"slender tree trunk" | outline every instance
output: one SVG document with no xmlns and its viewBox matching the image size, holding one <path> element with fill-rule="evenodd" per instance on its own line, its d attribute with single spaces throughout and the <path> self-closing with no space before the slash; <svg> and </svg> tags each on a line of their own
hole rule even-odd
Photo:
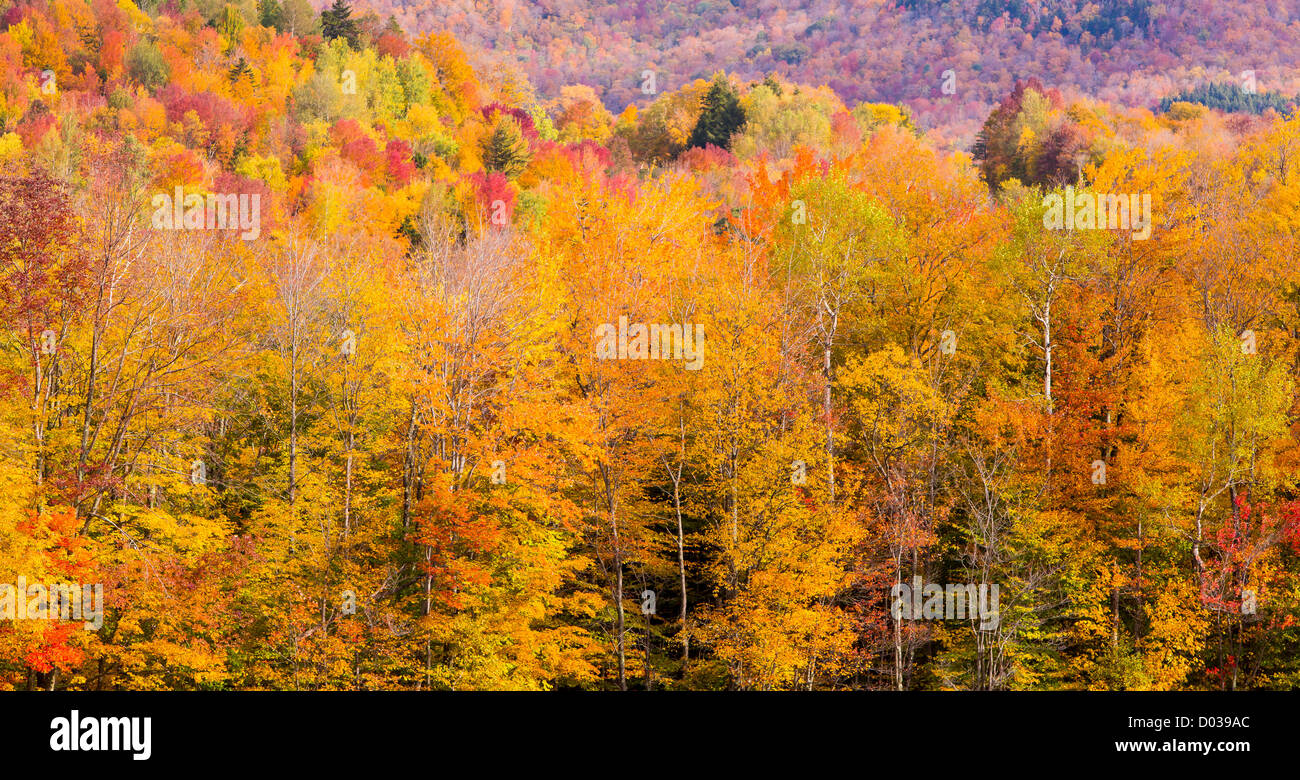
<svg viewBox="0 0 1300 780">
<path fill-rule="evenodd" d="M 680 590 L 680 631 L 683 643 L 683 662 L 689 661 L 689 637 L 686 632 L 688 605 L 688 598 L 684 554 L 684 528 L 681 498 L 681 482 L 686 456 L 685 421 L 684 417 L 679 417 L 680 445 L 680 458 L 675 469 L 668 465 L 665 457 L 665 468 L 673 484 L 673 494 L 674 510 L 677 528 L 677 544 Z"/>
<path fill-rule="evenodd" d="M 611 509 L 610 518 L 613 531 L 614 551 L 615 583 L 616 623 L 615 628 L 618 665 L 618 682 L 621 690 L 627 691 L 625 641 L 624 579 L 622 561 L 622 554 L 616 513 Z"/>
<path fill-rule="evenodd" d="M 650 691 L 652 687 L 651 662 L 651 622 L 653 615 L 648 613 L 644 615 L 645 619 L 645 648 L 644 671 L 644 683 L 646 691 Z"/>
<path fill-rule="evenodd" d="M 404 528 L 409 528 L 415 499 L 416 477 L 417 469 L 416 462 L 416 401 L 412 397 L 410 413 L 406 436 L 406 449 L 403 465 L 404 469 L 402 519 Z"/>
<path fill-rule="evenodd" d="M 291 335 L 290 360 L 291 385 L 290 390 L 290 442 L 288 488 L 288 498 L 290 506 L 294 506 L 296 495 L 297 447 L 298 367 L 298 342 L 297 325 L 295 324 Z"/>
<path fill-rule="evenodd" d="M 836 488 L 835 479 L 835 465 L 834 438 L 832 416 L 832 352 L 830 339 L 825 343 L 824 354 L 824 375 L 825 379 L 824 402 L 823 412 L 825 417 L 826 433 L 826 447 L 829 499 L 834 505 Z"/>
<path fill-rule="evenodd" d="M 689 661 L 689 636 L 686 632 L 688 604 L 686 575 L 684 557 L 684 536 L 683 521 L 680 498 L 679 482 L 674 480 L 674 503 L 677 525 L 677 540 L 680 587 L 680 623 L 683 640 L 683 661 Z M 680 479 L 680 470 L 677 478 Z"/>
<path fill-rule="evenodd" d="M 1045 371 L 1044 384 L 1046 401 L 1050 412 L 1053 407 L 1052 387 L 1053 371 L 1053 348 L 1051 326 L 1052 314 L 1051 310 L 1052 302 L 1050 297 L 1046 303 L 1043 321 L 1044 333 Z"/>
<path fill-rule="evenodd" d="M 350 534 L 351 504 L 353 481 L 353 466 L 355 442 L 356 414 L 354 404 L 350 398 L 347 368 L 345 364 L 343 385 L 344 393 L 344 404 L 347 411 L 347 433 L 345 475 L 344 518 L 344 531 L 345 539 Z"/>
<path fill-rule="evenodd" d="M 894 688 L 899 691 L 903 691 L 903 661 L 902 620 L 895 618 L 894 623 Z M 901 556 L 896 561 L 896 585 L 902 583 Z M 908 606 L 909 614 L 912 607 Z"/>
</svg>

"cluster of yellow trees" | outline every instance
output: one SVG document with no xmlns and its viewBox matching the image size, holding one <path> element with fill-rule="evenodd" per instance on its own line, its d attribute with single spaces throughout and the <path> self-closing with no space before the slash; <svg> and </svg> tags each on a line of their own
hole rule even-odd
<svg viewBox="0 0 1300 780">
<path fill-rule="evenodd" d="M 473 71 L 451 38 L 363 30 L 357 48 L 248 21 L 63 0 L 26 8 L 0 37 L 0 57 L 18 64 L 0 97 L 0 581 L 102 583 L 103 627 L 53 620 L 0 620 L 0 686 L 55 689 L 1028 688 L 1233 688 L 1295 685 L 1300 528 L 1296 370 L 1300 364 L 1299 121 L 1274 117 L 1247 124 L 1187 107 L 1163 116 L 1087 103 L 1053 109 L 1079 126 L 1076 189 L 1151 196 L 1152 234 L 1044 228 L 1044 186 L 984 178 L 972 158 L 935 151 L 896 108 L 864 104 L 850 111 L 828 91 L 781 82 L 692 84 L 615 118 L 579 87 L 546 104 L 511 71 Z M 258 194 L 260 232 L 153 228 L 154 196 L 183 192 Z M 596 333 L 619 321 L 702 327 L 703 361 L 601 359 Z M 999 619 L 900 619 L 891 608 L 892 585 L 998 584 Z M 687 147 L 713 95 L 732 90 L 746 119 L 724 149 Z M 1042 154 L 1030 132 L 1019 153 Z"/>
</svg>

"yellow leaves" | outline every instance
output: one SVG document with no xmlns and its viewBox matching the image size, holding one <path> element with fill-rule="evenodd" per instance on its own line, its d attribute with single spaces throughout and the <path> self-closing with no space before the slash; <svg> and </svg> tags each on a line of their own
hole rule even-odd
<svg viewBox="0 0 1300 780">
<path fill-rule="evenodd" d="M 235 168 L 236 172 L 246 177 L 264 182 L 272 192 L 282 194 L 286 191 L 287 181 L 278 158 L 270 155 L 264 157 L 254 154 L 245 157 L 239 160 Z"/>
<path fill-rule="evenodd" d="M 461 127 L 456 137 L 458 149 L 457 163 L 456 168 L 464 174 L 471 174 L 483 170 L 483 164 L 481 156 L 481 146 L 487 135 L 487 128 L 480 122 L 470 122 Z"/>
<path fill-rule="evenodd" d="M 390 228 L 394 234 L 406 217 L 419 218 L 422 204 L 430 186 L 427 181 L 415 180 L 411 184 L 389 193 L 385 199 L 384 207 L 380 213 L 383 217 L 383 225 Z"/>
<path fill-rule="evenodd" d="M 877 352 L 847 364 L 838 379 L 838 385 L 846 395 L 856 423 L 871 452 L 883 461 L 901 455 L 905 451 L 925 444 L 934 431 L 947 425 L 951 412 L 947 402 L 932 384 L 928 372 L 913 358 L 908 358 L 897 345 L 892 344 Z"/>
<path fill-rule="evenodd" d="M 1027 93 L 1000 146 L 1054 162 L 1051 174 L 1072 180 L 1079 160 L 1091 190 L 1151 194 L 1156 231 L 1150 242 L 1043 232 L 1040 190 L 1008 184 L 992 199 L 969 159 L 919 140 L 897 105 L 859 104 L 850 115 L 830 89 L 779 83 L 744 88 L 749 125 L 729 155 L 692 153 L 692 161 L 633 176 L 619 165 L 623 140 L 640 160 L 667 162 L 689 141 L 708 83 L 700 79 L 613 118 L 590 87 L 563 86 L 547 128 L 525 79 L 503 67 L 480 84 L 467 55 L 449 34 L 426 35 L 409 61 L 276 35 L 229 16 L 218 33 L 115 0 L 130 24 L 156 40 L 171 73 L 171 86 L 236 96 L 254 124 L 246 137 L 204 125 L 211 108 L 198 98 L 169 125 L 162 102 L 126 86 L 100 119 L 151 144 L 148 187 L 179 185 L 202 192 L 223 170 L 266 184 L 279 233 L 261 243 L 155 234 L 127 261 L 146 282 L 125 291 L 113 286 L 111 312 L 88 305 L 72 321 L 57 373 L 63 404 L 43 442 L 48 477 L 38 486 L 31 411 L 16 394 L 0 405 L 0 572 L 49 569 L 47 526 L 18 526 L 44 497 L 108 486 L 88 532 L 78 536 L 114 579 L 112 639 L 85 640 L 126 687 L 223 686 L 543 688 L 557 684 L 610 685 L 616 607 L 627 608 L 626 644 L 650 638 L 653 673 L 676 664 L 680 639 L 703 642 L 673 684 L 786 688 L 843 686 L 889 626 L 878 581 L 914 555 L 917 567 L 951 572 L 982 554 L 1003 584 L 1011 685 L 1163 688 L 1203 685 L 1217 639 L 1192 580 L 1188 543 L 1204 520 L 1204 558 L 1232 517 L 1229 496 L 1289 497 L 1297 479 L 1291 250 L 1300 231 L 1300 120 L 1256 121 L 1250 137 L 1225 133 L 1231 120 L 1187 103 L 1163 117 Z M 623 316 L 645 323 L 702 323 L 706 360 L 698 373 L 679 365 L 595 359 L 593 329 Z M 85 3 L 54 3 L 53 26 L 30 19 L 12 26 L 27 74 L 0 107 L 0 125 L 12 128 L 41 93 L 31 70 L 59 65 L 60 39 L 87 20 Z M 129 420 L 119 445 L 139 455 L 78 481 L 81 407 Z M 920 630 L 944 686 L 960 686 L 977 642 L 963 625 Z M 517 175 L 501 195 L 518 207 L 512 225 L 479 224 L 484 164 Z M 1278 546 L 1250 550 L 1252 583 L 1284 600 L 1295 594 Z M 502 99 L 530 112 L 544 142 L 532 146 L 478 103 Z M 681 498 L 690 613 L 678 635 L 675 498 Z M 67 167 L 79 204 L 92 217 L 103 182 Z M 1040 295 L 1049 283 L 1055 406 L 1044 395 L 1046 310 Z M 281 268 L 286 235 L 311 235 L 311 263 Z M 231 87 L 226 49 L 236 43 L 257 83 Z M 1078 464 L 1115 462 L 1110 484 L 1092 485 Z M 637 609 L 640 588 L 659 592 L 661 614 L 645 621 Z M 592 140 L 611 148 L 575 161 L 562 144 Z M 25 371 L 14 328 L 0 370 Z M 0 135 L 0 161 L 23 161 L 15 132 Z M 114 438 L 95 438 L 85 456 L 96 469 Z M 212 481 L 195 485 L 189 461 L 208 458 Z M 394 141 L 408 141 L 422 166 L 413 173 Z M 1258 353 L 1241 352 L 1241 329 L 1256 329 Z M 582 42 L 555 41 L 559 55 L 582 57 Z M 613 572 L 625 574 L 622 605 L 614 603 Z M 0 661 L 23 657 L 7 633 Z M 504 484 L 486 478 L 499 458 L 507 465 Z M 1032 158 L 1015 173 L 1042 183 Z M 358 613 L 343 613 L 344 592 L 357 596 Z"/>
<path fill-rule="evenodd" d="M 457 112 L 457 120 L 463 119 L 470 112 L 478 109 L 480 102 L 479 88 L 476 76 L 464 52 L 453 36 L 447 32 L 429 34 L 416 42 L 416 47 L 428 60 L 435 82 L 441 85 L 453 99 Z"/>
<path fill-rule="evenodd" d="M 202 514 L 155 510 L 141 508 L 125 512 L 114 519 L 119 526 L 129 529 L 131 533 L 148 538 L 154 543 L 162 545 L 191 560 L 204 553 L 217 551 L 222 548 L 232 530 L 231 525 L 220 516 L 212 516 L 210 510 Z M 188 492 L 183 489 L 175 489 L 174 493 L 179 496 Z"/>
<path fill-rule="evenodd" d="M 9 160 L 14 158 L 22 152 L 22 142 L 20 137 L 14 132 L 10 132 L 0 136 L 0 160 Z"/>
<path fill-rule="evenodd" d="M 864 132 L 869 133 L 884 125 L 901 125 L 910 124 L 911 120 L 906 110 L 894 104 L 864 102 L 854 108 L 853 114 L 861 126 Z"/>
<path fill-rule="evenodd" d="M 1171 105 L 1169 111 L 1165 113 L 1171 121 L 1180 122 L 1195 120 L 1199 119 L 1205 115 L 1208 110 L 1205 106 L 1199 104 L 1177 101 Z"/>
<path fill-rule="evenodd" d="M 857 637 L 842 612 L 817 604 L 800 607 L 777 603 L 769 604 L 750 594 L 739 594 L 725 612 L 707 608 L 701 610 L 702 619 L 698 628 L 692 631 L 693 637 L 710 649 L 711 655 L 726 663 L 734 672 L 734 685 L 743 690 L 787 690 L 806 689 L 822 675 L 833 677 L 845 671 L 844 660 Z"/>
<path fill-rule="evenodd" d="M 709 87 L 709 82 L 702 79 L 696 79 L 677 90 L 659 95 L 652 104 L 637 114 L 624 114 L 625 119 L 635 117 L 637 121 L 634 126 L 621 120 L 619 125 L 634 153 L 643 158 L 661 162 L 675 156 L 685 148 L 700 114 L 703 98 Z"/>
<path fill-rule="evenodd" d="M 304 63 L 300 72 L 295 72 L 295 63 L 286 49 L 275 49 L 270 57 L 261 61 L 260 66 L 262 78 L 258 94 L 265 103 L 272 106 L 283 106 L 293 87 L 298 85 L 306 74 L 310 73 L 311 65 Z"/>
<path fill-rule="evenodd" d="M 677 145 L 686 146 L 698 117 L 700 104 L 708 88 L 708 82 L 702 79 L 698 79 L 674 93 L 674 99 L 669 104 L 667 118 L 667 129 L 671 140 Z"/>
<path fill-rule="evenodd" d="M 111 649 L 106 655 L 120 665 L 127 690 L 166 690 L 175 688 L 168 678 L 192 678 L 196 683 L 216 684 L 230 678 L 225 669 L 225 654 L 208 651 L 203 640 L 185 640 L 151 639 L 132 644 L 127 650 Z M 129 637 L 140 635 L 137 624 L 134 631 L 123 632 Z M 168 674 L 161 674 L 165 670 Z"/>
<path fill-rule="evenodd" d="M 1199 371 L 1190 380 L 1191 397 L 1180 418 L 1181 438 L 1186 447 L 1180 447 L 1207 478 L 1213 481 L 1231 478 L 1242 470 L 1269 466 L 1268 460 L 1257 461 L 1258 455 L 1276 445 L 1276 440 L 1286 433 L 1286 414 L 1296 389 L 1285 366 L 1270 360 L 1266 354 L 1244 354 L 1243 340 L 1225 326 L 1209 336 L 1213 340 L 1202 350 Z"/>
<path fill-rule="evenodd" d="M 7 34 L 12 37 L 19 46 L 24 55 L 24 64 L 28 67 L 34 67 L 29 59 L 29 52 L 34 52 L 35 38 L 35 34 L 25 18 L 16 24 L 10 25 L 7 30 Z"/>
<path fill-rule="evenodd" d="M 1017 148 L 1023 154 L 1030 155 L 1036 146 L 1037 135 L 1034 129 L 1026 124 L 1022 129 L 1017 141 Z"/>
<path fill-rule="evenodd" d="M 634 103 L 630 103 L 618 116 L 617 121 L 618 127 L 629 127 L 635 125 L 637 122 L 639 111 L 637 107 Z"/>
<path fill-rule="evenodd" d="M 26 435 L 27 431 L 7 420 L 0 420 L 0 549 L 12 549 L 13 541 L 6 538 L 33 505 L 35 494 L 33 449 Z"/>
<path fill-rule="evenodd" d="M 600 144 L 604 144 L 611 134 L 613 117 L 604 106 L 592 88 L 584 85 L 562 87 L 560 97 L 554 104 L 553 111 L 556 116 L 556 126 L 559 132 L 559 141 L 563 143 L 572 143 L 590 139 Z"/>
<path fill-rule="evenodd" d="M 141 35 L 145 35 L 151 33 L 153 29 L 153 23 L 150 17 L 138 8 L 132 0 L 117 0 L 116 6 L 125 13 L 129 22 L 133 25 L 136 32 Z"/>
<path fill-rule="evenodd" d="M 1194 582 L 1180 579 L 1164 580 L 1160 589 L 1146 606 L 1148 628 L 1139 645 L 1143 655 L 1143 663 L 1153 690 L 1172 690 L 1182 685 L 1188 676 L 1198 665 L 1198 653 L 1202 650 L 1209 623 L 1206 611 L 1202 609 L 1197 586 Z"/>
<path fill-rule="evenodd" d="M 435 131 L 441 131 L 443 127 L 440 114 L 435 107 L 425 104 L 418 104 L 411 107 L 403 120 L 409 128 L 408 132 L 410 137 L 420 137 Z"/>
<path fill-rule="evenodd" d="M 307 213 L 309 223 L 322 233 L 335 233 L 355 218 L 357 201 L 366 196 L 366 189 L 359 184 L 360 179 L 354 167 L 335 159 L 330 159 L 317 166 L 319 174 L 312 187 Z"/>
</svg>

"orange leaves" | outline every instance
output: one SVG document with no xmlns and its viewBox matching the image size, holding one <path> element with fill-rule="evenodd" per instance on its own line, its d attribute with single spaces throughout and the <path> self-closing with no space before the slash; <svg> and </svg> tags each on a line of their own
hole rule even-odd
<svg viewBox="0 0 1300 780">
<path fill-rule="evenodd" d="M 1292 681 L 1299 666 L 1279 649 L 1296 623 L 1297 120 L 1238 121 L 1183 107 L 1161 118 L 1024 87 L 990 116 L 978 154 L 988 180 L 1083 179 L 1104 192 L 1149 191 L 1156 214 L 1150 239 L 1052 229 L 1042 219 L 1043 190 L 1004 183 L 996 193 L 965 154 L 949 154 L 890 103 L 844 105 L 840 96 L 866 88 L 843 77 L 820 79 L 837 91 L 782 77 L 737 84 L 743 127 L 727 98 L 699 119 L 711 88 L 679 63 L 625 58 L 618 77 L 535 89 L 506 66 L 474 72 L 479 56 L 442 32 L 411 39 L 390 27 L 356 50 L 289 32 L 276 35 L 232 7 L 209 27 L 166 4 L 147 19 L 118 0 L 95 0 L 94 16 L 14 5 L 0 34 L 0 155 L 6 169 L 59 170 L 60 179 L 15 175 L 0 192 L 0 576 L 105 581 L 106 630 L 87 633 L 63 622 L 0 624 L 4 686 L 540 689 L 546 687 L 1204 687 L 1252 673 L 1256 682 Z M 890 586 L 913 577 L 1002 586 L 1008 614 L 995 632 L 954 622 L 900 625 L 887 608 Z M 146 228 L 158 189 L 260 194 L 265 225 L 249 242 Z M 815 46 L 836 47 L 818 20 L 807 52 L 775 39 L 748 62 L 830 61 Z M 909 86 L 931 117 L 980 110 L 981 101 Z M 619 54 L 609 39 L 542 44 L 570 62 Z M 673 351 L 674 328 L 703 335 L 697 360 Z M 883 60 L 868 50 L 841 53 L 857 69 Z M 100 136 L 134 136 L 117 157 Z M 47 64 L 58 76 L 54 93 L 35 76 Z M 1243 615 L 1252 589 L 1266 613 Z"/>
<path fill-rule="evenodd" d="M 69 641 L 83 628 L 79 623 L 70 622 L 56 624 L 47 630 L 39 643 L 24 655 L 23 660 L 31 669 L 39 673 L 46 674 L 54 670 L 68 671 L 76 668 L 85 658 L 84 650 L 72 646 Z"/>
<path fill-rule="evenodd" d="M 190 149 L 179 148 L 165 155 L 160 155 L 156 163 L 155 172 L 156 182 L 160 189 L 168 191 L 177 186 L 188 186 L 203 185 L 207 173 L 202 163 Z"/>
<path fill-rule="evenodd" d="M 420 530 L 415 537 L 420 543 L 443 549 L 455 549 L 466 558 L 472 558 L 495 551 L 501 540 L 501 529 L 485 515 L 502 507 L 474 491 L 451 491 L 441 487 L 432 491 L 417 508 L 416 515 Z"/>
<path fill-rule="evenodd" d="M 91 636 L 84 625 L 92 621 L 93 599 L 83 599 L 84 588 L 103 583 L 95 558 L 98 548 L 88 539 L 78 535 L 79 527 L 75 511 L 67 507 L 59 507 L 40 513 L 33 513 L 17 524 L 10 539 L 0 534 L 6 554 L 0 561 L 0 612 L 0 656 L 19 658 L 36 674 L 71 673 L 84 660 Z M 17 682 L 0 678 L 0 684 Z M 63 602 L 68 599 L 65 619 Z M 58 592 L 65 587 L 71 591 Z"/>
<path fill-rule="evenodd" d="M 566 143 L 590 140 L 602 145 L 609 137 L 612 131 L 613 117 L 600 101 L 594 90 L 586 86 L 567 86 L 562 88 L 560 97 L 553 106 L 556 128 L 559 132 L 559 140 Z"/>
<path fill-rule="evenodd" d="M 92 571 L 93 548 L 88 539 L 78 534 L 80 523 L 74 510 L 68 507 L 59 507 L 44 513 L 31 515 L 28 520 L 18 524 L 17 531 L 26 535 L 39 547 L 45 549 L 46 561 L 51 573 L 81 581 Z"/>
<path fill-rule="evenodd" d="M 429 33 L 426 38 L 418 42 L 417 46 L 433 64 L 439 81 L 450 88 L 459 99 L 467 112 L 478 110 L 481 100 L 478 82 L 462 48 L 450 33 Z"/>
</svg>

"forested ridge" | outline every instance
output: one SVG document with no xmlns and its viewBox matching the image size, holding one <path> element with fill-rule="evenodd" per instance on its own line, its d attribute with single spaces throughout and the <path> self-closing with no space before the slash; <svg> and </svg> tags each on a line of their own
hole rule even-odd
<svg viewBox="0 0 1300 780">
<path fill-rule="evenodd" d="M 966 149 L 989 110 L 1022 80 L 1035 77 L 1068 93 L 1090 96 L 1121 105 L 1154 108 L 1163 98 L 1220 81 L 1240 86 L 1243 73 L 1252 73 L 1260 91 L 1277 91 L 1292 102 L 1300 91 L 1300 9 L 1294 0 L 751 0 L 444 0 L 368 0 L 367 8 L 386 20 L 390 15 L 409 31 L 449 30 L 483 63 L 520 70 L 550 100 L 566 85 L 588 84 L 615 113 L 630 103 L 643 107 L 652 99 L 642 92 L 642 71 L 655 71 L 660 86 L 674 89 L 721 68 L 752 80 L 775 72 L 798 83 L 829 85 L 845 102 L 885 102 L 906 106 L 937 145 Z M 943 90 L 949 70 L 960 90 Z"/>
<path fill-rule="evenodd" d="M 1044 689 L 1290 689 L 1300 682 L 1300 261 L 1300 122 L 1274 98 L 1236 100 L 1226 86 L 1133 105 L 1039 75 L 978 85 L 994 91 L 965 150 L 933 136 L 914 107 L 847 96 L 829 72 L 715 64 L 695 79 L 626 60 L 637 101 L 611 112 L 609 94 L 575 78 L 545 88 L 436 24 L 364 13 L 339 0 L 319 14 L 304 0 L 136 5 L 129 0 L 0 1 L 0 582 L 100 584 L 102 623 L 33 618 L 0 591 L 0 688 L 61 690 Z M 912 586 L 998 587 L 993 614 L 910 613 L 897 591 Z M 1090 19 L 1075 38 L 1130 40 L 1129 27 Z M 916 2 L 871 13 L 949 14 L 957 4 Z M 952 98 L 982 104 L 985 93 L 959 70 Z M 1271 86 L 1261 64 L 1257 96 L 1295 92 L 1283 70 Z M 1017 24 L 1050 31 L 1059 24 L 1028 10 Z M 1156 28 L 1174 10 L 1138 2 L 1145 17 Z M 1007 27 L 985 13 L 970 35 Z"/>
</svg>

